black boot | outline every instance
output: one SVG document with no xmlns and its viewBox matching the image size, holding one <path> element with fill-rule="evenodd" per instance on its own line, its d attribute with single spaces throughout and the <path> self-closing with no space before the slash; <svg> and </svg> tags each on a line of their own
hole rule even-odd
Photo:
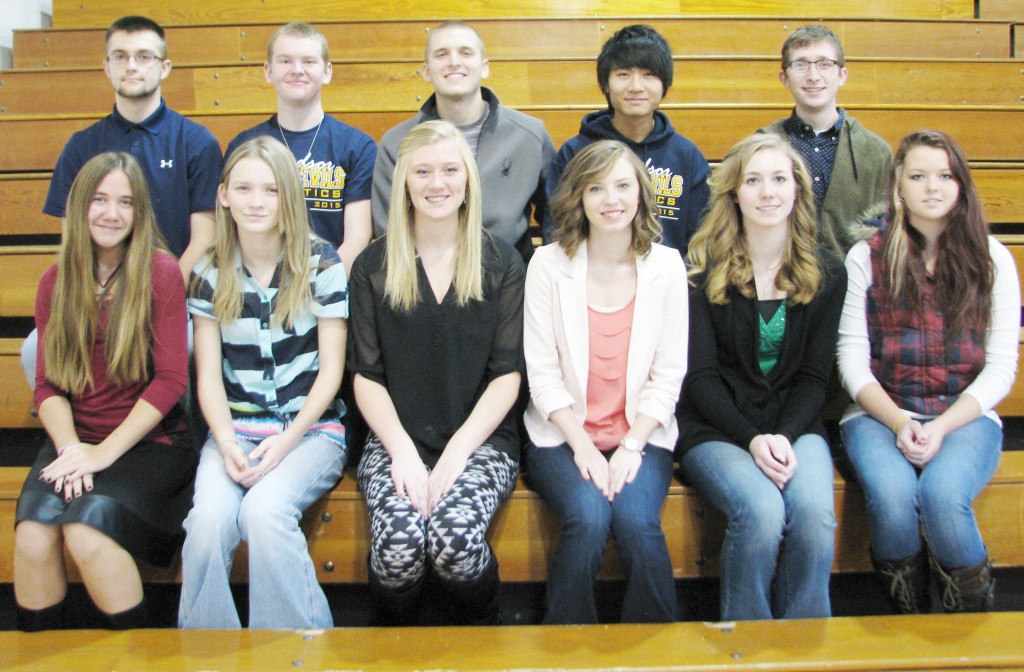
<svg viewBox="0 0 1024 672">
<path fill-rule="evenodd" d="M 144 597 L 137 605 L 126 610 L 112 614 L 103 613 L 103 617 L 106 624 L 107 629 L 114 630 L 124 630 L 148 628 L 152 626 L 147 603 Z"/>
<path fill-rule="evenodd" d="M 62 600 L 57 604 L 38 610 L 28 609 L 16 604 L 17 628 L 24 632 L 38 632 L 50 630 L 60 630 L 65 628 L 65 610 L 66 600 Z"/>
<path fill-rule="evenodd" d="M 872 564 L 894 614 L 913 614 L 930 612 L 929 572 L 926 551 L 923 550 L 916 555 L 898 560 L 882 560 L 872 555 Z"/>
<path fill-rule="evenodd" d="M 424 579 L 421 578 L 408 588 L 397 590 L 384 586 L 370 565 L 368 573 L 368 585 L 374 609 L 374 626 L 395 627 L 416 625 L 419 619 L 420 601 Z"/>
<path fill-rule="evenodd" d="M 976 565 L 957 569 L 944 568 L 933 562 L 940 584 L 943 606 L 946 611 L 951 613 L 968 612 L 985 612 L 991 610 L 994 603 L 994 594 L 995 580 L 992 575 L 992 562 L 987 556 Z"/>
<path fill-rule="evenodd" d="M 495 555 L 491 551 L 490 559 L 480 575 L 476 578 L 468 581 L 460 581 L 438 577 L 438 583 L 442 585 L 444 590 L 451 598 L 446 603 L 452 622 L 459 625 L 501 625 L 500 609 L 498 598 L 499 580 L 498 563 Z"/>
</svg>

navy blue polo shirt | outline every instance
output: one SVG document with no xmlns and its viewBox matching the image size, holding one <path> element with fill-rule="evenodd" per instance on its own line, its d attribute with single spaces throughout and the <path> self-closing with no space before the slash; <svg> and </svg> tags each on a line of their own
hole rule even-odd
<svg viewBox="0 0 1024 672">
<path fill-rule="evenodd" d="M 167 108 L 162 99 L 160 107 L 148 118 L 137 124 L 127 121 L 114 106 L 113 113 L 89 127 L 75 133 L 64 147 L 53 173 L 43 212 L 56 217 L 64 217 L 70 188 L 81 167 L 91 158 L 106 151 L 117 151 L 131 154 L 138 160 L 146 177 L 158 226 L 172 253 L 179 258 L 188 245 L 191 236 L 190 217 L 192 213 L 214 209 L 223 159 L 218 142 L 206 128 Z"/>
</svg>

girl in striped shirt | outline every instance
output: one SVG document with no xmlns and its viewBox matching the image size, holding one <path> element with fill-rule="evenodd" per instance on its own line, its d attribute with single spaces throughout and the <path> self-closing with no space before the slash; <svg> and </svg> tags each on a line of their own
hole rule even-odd
<svg viewBox="0 0 1024 672">
<path fill-rule="evenodd" d="M 319 583 L 299 524 L 303 510 L 336 484 L 345 465 L 345 434 L 335 399 L 343 373 L 348 310 L 346 275 L 335 250 L 309 230 L 300 179 L 290 151 L 277 140 L 262 136 L 242 144 L 227 160 L 218 192 L 217 242 L 193 273 L 189 302 L 193 319 L 199 402 L 211 432 L 201 454 L 193 507 L 186 521 L 179 627 L 232 628 L 241 626 L 229 585 L 231 557 L 241 539 L 248 543 L 250 627 L 324 628 L 333 626 L 330 609 Z"/>
</svg>

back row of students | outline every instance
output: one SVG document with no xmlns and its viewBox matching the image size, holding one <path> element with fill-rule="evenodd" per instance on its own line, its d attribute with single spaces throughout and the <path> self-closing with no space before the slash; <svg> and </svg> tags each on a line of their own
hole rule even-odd
<svg viewBox="0 0 1024 672">
<path fill-rule="evenodd" d="M 325 36 L 310 24 L 294 22 L 279 28 L 269 39 L 264 74 L 277 93 L 277 114 L 237 136 L 227 146 L 228 155 L 244 141 L 263 134 L 279 138 L 292 150 L 302 177 L 305 201 L 313 231 L 337 248 L 346 270 L 369 241 L 387 231 L 391 181 L 397 147 L 410 128 L 424 120 L 443 119 L 457 126 L 469 143 L 480 170 L 484 198 L 484 230 L 515 245 L 527 262 L 532 254 L 530 220 L 541 222 L 544 242 L 550 242 L 553 228 L 547 203 L 568 160 L 584 146 L 599 139 L 616 139 L 630 146 L 646 166 L 656 191 L 663 243 L 684 253 L 707 205 L 709 165 L 697 146 L 676 131 L 659 107 L 673 82 L 674 66 L 670 46 L 653 28 L 639 24 L 621 29 L 607 41 L 597 59 L 597 79 L 609 106 L 584 117 L 579 133 L 557 152 L 542 121 L 501 105 L 495 93 L 481 84 L 490 74 L 482 37 L 467 23 L 452 21 L 437 26 L 427 39 L 422 75 L 435 89 L 418 114 L 385 133 L 378 149 L 370 136 L 324 113 L 320 95 L 334 74 Z M 113 113 L 71 137 L 57 161 L 43 210 L 46 215 L 63 217 L 71 183 L 87 160 L 102 151 L 123 151 L 137 157 L 150 184 L 157 223 L 186 280 L 199 257 L 213 242 L 215 193 L 222 162 L 219 144 L 209 131 L 165 106 L 160 85 L 172 70 L 163 29 L 147 17 L 127 16 L 115 21 L 106 32 L 103 68 L 116 93 Z M 847 76 L 844 53 L 838 37 L 823 25 L 808 25 L 794 31 L 783 44 L 780 80 L 794 95 L 793 115 L 760 130 L 786 135 L 800 152 L 814 177 L 820 239 L 842 256 L 852 243 L 850 228 L 878 207 L 891 157 L 889 146 L 837 106 L 836 97 Z M 21 362 L 30 386 L 34 378 L 35 335 L 23 344 Z"/>
<path fill-rule="evenodd" d="M 928 583 L 918 520 L 922 519 L 948 610 L 990 607 L 994 582 L 969 505 L 997 464 L 1002 434 L 992 408 L 1014 380 L 1019 295 L 1011 257 L 990 238 L 962 151 L 944 135 L 922 131 L 903 141 L 888 189 L 881 187 L 886 225 L 847 257 L 852 283 L 829 246 L 854 241 L 864 230 L 819 224 L 816 205 L 829 199 L 796 151 L 776 134 L 754 135 L 732 148 L 711 181 L 708 214 L 689 247 L 691 289 L 679 254 L 655 242 L 682 218 L 656 189 L 688 187 L 691 203 L 705 187 L 669 178 L 617 141 L 577 142 L 552 191 L 548 238 L 524 276 L 522 260 L 499 235 L 482 235 L 490 203 L 481 156 L 491 114 L 517 121 L 494 103 L 480 120 L 479 135 L 437 121 L 401 130 L 387 204 L 388 233 L 351 262 L 308 231 L 309 189 L 283 145 L 261 133 L 235 144 L 217 187 L 217 231 L 190 284 L 199 402 L 212 433 L 201 454 L 184 550 L 180 625 L 190 628 L 239 625 L 228 584 L 231 556 L 241 538 L 250 544 L 250 626 L 327 626 L 332 620 L 298 526 L 302 510 L 336 482 L 345 460 L 343 410 L 335 402 L 348 334 L 356 400 L 371 429 L 358 475 L 371 512 L 370 584 L 385 623 L 406 622 L 426 580 L 440 581 L 461 621 L 493 623 L 497 614 L 497 562 L 483 538 L 492 515 L 516 483 L 519 446 L 513 413 L 524 362 L 530 389 L 525 462 L 530 482 L 563 520 L 562 536 L 549 573 L 547 622 L 593 622 L 593 583 L 607 539 L 614 535 L 627 576 L 623 621 L 672 620 L 677 615 L 671 568 L 658 516 L 677 450 L 684 475 L 730 518 L 722 556 L 722 618 L 826 616 L 834 529 L 831 464 L 819 417 L 847 291 L 839 364 L 851 395 L 866 413 L 842 425 L 869 499 L 875 563 L 900 610 L 921 610 Z M 69 197 L 61 259 L 39 286 L 36 403 L 51 440 L 38 458 L 18 507 L 15 589 L 23 628 L 53 627 L 61 621 L 65 588 L 61 546 L 66 543 L 97 606 L 119 627 L 146 622 L 134 555 L 166 562 L 191 499 L 192 458 L 174 403 L 185 387 L 183 287 L 167 256 L 153 250 L 154 220 L 140 163 L 121 153 L 86 161 Z M 607 61 L 608 128 L 637 130 L 645 108 L 648 134 L 666 119 L 655 109 L 667 86 L 660 37 L 645 27 L 629 27 L 612 37 L 650 60 L 626 67 Z M 781 77 L 798 98 L 817 100 L 832 86 L 833 142 L 803 141 L 841 166 L 854 126 L 834 105 L 834 91 L 845 77 L 838 46 L 823 38 L 792 49 L 827 49 L 836 59 L 793 51 Z M 487 74 L 481 43 L 435 48 L 446 35 L 476 35 L 460 23 L 433 32 L 424 73 L 458 111 L 465 81 Z M 299 24 L 272 38 L 266 71 L 283 101 L 314 88 L 319 120 L 300 168 L 316 163 L 315 180 L 339 175 L 311 157 L 325 119 L 310 68 L 329 80 L 327 54 L 277 56 L 273 46 Z M 153 66 L 163 52 L 116 50 L 108 47 L 107 69 Z M 146 76 L 112 76 L 120 100 L 144 88 Z M 508 178 L 523 162 L 512 153 L 497 171 Z M 902 473 L 901 488 L 872 482 Z"/>
</svg>

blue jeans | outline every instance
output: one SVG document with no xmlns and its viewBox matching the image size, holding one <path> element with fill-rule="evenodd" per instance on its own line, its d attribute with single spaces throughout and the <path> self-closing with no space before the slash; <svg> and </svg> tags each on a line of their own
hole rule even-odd
<svg viewBox="0 0 1024 672">
<path fill-rule="evenodd" d="M 805 434 L 792 444 L 797 460 L 797 470 L 782 491 L 760 470 L 747 450 L 730 443 L 713 441 L 696 445 L 682 456 L 681 465 L 684 475 L 711 504 L 726 515 L 728 522 L 720 556 L 721 616 L 722 620 L 752 620 L 776 618 L 817 618 L 830 616 L 829 581 L 833 560 L 835 527 L 832 464 L 827 443 L 819 434 Z"/>
<path fill-rule="evenodd" d="M 202 450 L 195 485 L 194 506 L 183 524 L 187 534 L 182 553 L 182 584 L 178 623 L 181 628 L 237 628 L 241 625 L 228 583 L 233 556 L 240 540 L 247 540 L 249 576 L 249 626 L 255 628 L 325 628 L 334 625 L 330 608 L 319 584 L 303 532 L 298 525 L 303 511 L 337 483 L 343 469 L 346 454 L 336 444 L 316 435 L 306 435 L 280 463 L 248 491 L 228 477 L 219 448 L 212 436 Z"/>
<path fill-rule="evenodd" d="M 621 615 L 622 622 L 673 622 L 679 617 L 672 566 L 660 520 L 660 512 L 672 478 L 672 453 L 649 444 L 636 479 L 609 502 L 592 482 L 584 479 L 574 461 L 572 450 L 565 444 L 551 448 L 539 448 L 528 442 L 526 449 L 526 469 L 529 483 L 561 519 L 561 536 L 549 569 L 544 624 L 585 624 L 597 622 L 594 586 L 609 536 L 614 537 L 626 579 L 626 589 Z"/>
<path fill-rule="evenodd" d="M 948 569 L 972 566 L 982 561 L 987 553 L 973 513 L 972 502 L 996 472 L 1002 447 L 1002 428 L 988 417 L 981 417 L 945 436 L 937 455 L 920 471 L 906 460 L 896 446 L 894 432 L 867 414 L 846 421 L 842 427 L 847 456 L 864 490 L 870 520 L 872 553 L 880 560 L 898 560 L 919 554 L 923 548 L 921 529 L 923 525 L 933 559 Z"/>
</svg>

